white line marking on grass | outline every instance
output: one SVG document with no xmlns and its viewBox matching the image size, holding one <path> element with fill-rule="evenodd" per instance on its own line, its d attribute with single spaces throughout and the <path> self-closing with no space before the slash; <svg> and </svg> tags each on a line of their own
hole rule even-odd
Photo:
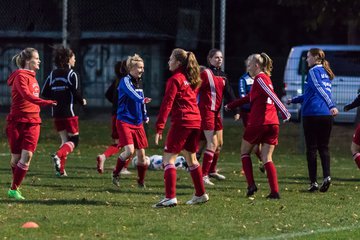
<svg viewBox="0 0 360 240">
<path fill-rule="evenodd" d="M 10 156 L 10 153 L 0 153 L 0 156 Z"/>
<path fill-rule="evenodd" d="M 270 237 L 252 238 L 250 239 L 259 240 L 269 240 L 284 239 L 288 239 L 298 237 L 313 235 L 321 233 L 337 232 L 341 231 L 357 229 L 360 228 L 360 226 L 346 226 L 348 227 L 344 227 L 326 228 L 308 231 L 291 233 L 278 235 L 279 236 Z"/>
</svg>

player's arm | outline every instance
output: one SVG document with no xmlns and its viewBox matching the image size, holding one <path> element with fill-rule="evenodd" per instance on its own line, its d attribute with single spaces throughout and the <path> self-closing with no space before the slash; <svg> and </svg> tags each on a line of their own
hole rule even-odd
<svg viewBox="0 0 360 240">
<path fill-rule="evenodd" d="M 357 95 L 357 96 L 351 103 L 344 106 L 344 111 L 348 111 L 359 106 L 360 106 L 360 94 Z"/>
<path fill-rule="evenodd" d="M 327 92 L 326 88 L 324 84 L 321 80 L 320 72 L 318 71 L 314 71 L 314 69 L 310 69 L 309 73 L 308 74 L 308 80 L 309 86 L 315 90 L 323 99 L 326 103 L 328 105 L 329 109 L 335 108 L 336 107 L 335 104 L 330 97 Z"/>
</svg>

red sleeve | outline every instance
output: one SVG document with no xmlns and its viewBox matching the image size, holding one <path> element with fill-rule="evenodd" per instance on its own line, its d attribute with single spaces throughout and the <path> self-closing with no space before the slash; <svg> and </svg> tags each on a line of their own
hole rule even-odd
<svg viewBox="0 0 360 240">
<path fill-rule="evenodd" d="M 156 132 L 158 133 L 162 133 L 162 132 L 165 127 L 166 121 L 171 110 L 176 94 L 178 90 L 177 82 L 175 78 L 170 78 L 167 82 L 166 86 L 165 95 L 162 102 L 157 120 L 156 125 Z"/>
<path fill-rule="evenodd" d="M 51 105 L 54 101 L 52 100 L 45 100 L 35 96 L 29 91 L 28 80 L 27 78 L 20 76 L 18 76 L 18 80 L 16 81 L 14 81 L 14 86 L 18 91 L 23 98 L 28 101 L 34 104 L 41 106 Z M 39 88 L 38 90 L 38 94 L 40 92 Z"/>
<path fill-rule="evenodd" d="M 231 102 L 228 105 L 227 103 L 227 107 L 230 109 L 233 109 L 242 105 L 250 102 L 250 97 L 248 93 L 247 95 L 242 98 L 236 100 Z"/>
</svg>

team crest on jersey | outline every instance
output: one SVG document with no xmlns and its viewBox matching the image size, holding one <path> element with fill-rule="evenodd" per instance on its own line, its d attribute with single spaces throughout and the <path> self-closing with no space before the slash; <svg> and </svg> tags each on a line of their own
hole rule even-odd
<svg viewBox="0 0 360 240">
<path fill-rule="evenodd" d="M 39 91 L 40 93 L 39 85 L 37 83 L 33 83 L 32 85 L 33 91 L 33 95 L 37 97 L 39 97 Z"/>
<path fill-rule="evenodd" d="M 184 80 L 184 85 L 190 85 L 190 83 L 186 80 Z"/>
</svg>

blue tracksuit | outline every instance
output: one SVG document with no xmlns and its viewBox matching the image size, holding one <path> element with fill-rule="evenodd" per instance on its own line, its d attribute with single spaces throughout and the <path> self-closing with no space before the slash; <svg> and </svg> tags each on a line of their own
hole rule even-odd
<svg viewBox="0 0 360 240">
<path fill-rule="evenodd" d="M 117 119 L 124 122 L 135 125 L 139 125 L 143 123 L 142 122 L 147 120 L 146 108 L 144 103 L 144 96 L 142 87 L 142 83 L 141 79 L 137 79 L 133 78 L 129 73 L 127 76 L 123 77 L 120 81 L 118 88 L 118 100 Z"/>
<path fill-rule="evenodd" d="M 248 73 L 245 73 L 244 75 L 240 77 L 239 82 L 239 97 L 242 98 L 246 96 L 249 93 L 254 82 L 254 81 Z M 250 112 L 250 103 L 248 103 L 241 106 L 241 110 L 244 112 Z"/>
<path fill-rule="evenodd" d="M 331 115 L 330 110 L 335 107 L 335 103 L 332 100 L 331 91 L 332 85 L 328 75 L 326 71 L 322 65 L 314 65 L 309 71 L 306 78 L 304 88 L 304 94 L 296 97 L 292 99 L 291 103 L 302 103 L 301 112 L 302 116 L 318 116 Z"/>
</svg>

